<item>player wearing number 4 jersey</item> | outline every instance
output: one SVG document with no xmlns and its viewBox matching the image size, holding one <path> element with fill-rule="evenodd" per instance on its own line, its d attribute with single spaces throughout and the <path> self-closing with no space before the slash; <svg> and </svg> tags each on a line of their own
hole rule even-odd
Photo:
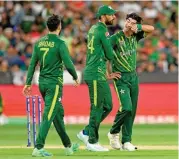
<svg viewBox="0 0 179 159">
<path fill-rule="evenodd" d="M 108 149 L 103 147 L 98 143 L 99 137 L 98 131 L 100 124 L 107 116 L 111 112 L 112 108 L 112 100 L 110 88 L 106 78 L 106 60 L 113 60 L 113 51 L 109 39 L 109 34 L 107 29 L 107 25 L 111 25 L 116 16 L 114 14 L 117 12 L 109 6 L 101 6 L 98 10 L 97 15 L 99 19 L 99 22 L 91 27 L 88 33 L 87 53 L 86 68 L 85 66 L 84 77 L 85 81 L 88 87 L 89 91 L 91 106 L 89 125 L 85 127 L 85 129 L 76 135 L 81 140 L 86 144 L 88 150 L 93 151 L 108 151 Z"/>
<path fill-rule="evenodd" d="M 23 93 L 27 96 L 29 96 L 31 92 L 31 83 L 36 65 L 39 63 L 40 65 L 39 88 L 42 96 L 45 102 L 42 124 L 41 123 L 40 128 L 36 142 L 35 148 L 32 154 L 33 157 L 41 157 L 50 156 L 52 155 L 43 149 L 45 142 L 45 140 L 52 122 L 53 122 L 57 132 L 61 139 L 66 151 L 66 155 L 70 155 L 79 148 L 77 144 L 72 144 L 66 132 L 63 119 L 64 115 L 64 111 L 61 103 L 63 83 L 63 64 L 72 76 L 78 86 L 77 75 L 73 64 L 70 58 L 68 49 L 65 43 L 58 36 L 60 32 L 61 28 L 61 19 L 56 15 L 52 15 L 54 16 L 49 17 L 47 21 L 47 26 L 49 30 L 49 34 L 43 37 L 35 43 L 30 64 L 28 70 L 26 82 L 26 86 L 24 88 Z"/>
<path fill-rule="evenodd" d="M 136 114 L 138 95 L 138 77 L 136 72 L 136 68 L 137 44 L 140 39 L 144 38 L 147 33 L 151 33 L 154 29 L 154 27 L 149 25 L 141 25 L 142 18 L 134 13 L 132 13 L 127 15 L 124 29 L 111 36 L 111 42 L 115 51 L 114 56 L 115 56 L 112 65 L 113 72 L 121 72 L 121 78 L 117 80 L 114 80 L 114 84 L 119 100 L 120 104 L 120 110 L 118 111 L 114 121 L 114 123 L 108 135 L 109 141 L 110 139 L 110 144 L 113 148 L 117 149 L 121 148 L 119 141 L 119 133 L 122 127 L 122 148 L 128 151 L 133 151 L 137 148 L 131 144 L 132 129 L 134 120 Z"/>
</svg>

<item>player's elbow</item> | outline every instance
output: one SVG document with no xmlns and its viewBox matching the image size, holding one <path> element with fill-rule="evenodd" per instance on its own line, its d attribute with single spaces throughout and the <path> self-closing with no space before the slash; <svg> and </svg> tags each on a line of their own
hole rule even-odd
<svg viewBox="0 0 179 159">
<path fill-rule="evenodd" d="M 152 32 L 155 30 L 154 26 L 150 26 L 151 33 Z"/>
<path fill-rule="evenodd" d="M 146 32 L 151 33 L 156 29 L 152 26 L 148 26 L 148 30 L 147 28 L 148 31 Z"/>
<path fill-rule="evenodd" d="M 109 60 L 113 60 L 114 57 L 112 53 L 111 55 L 108 55 L 106 56 L 107 60 L 111 61 Z"/>
</svg>

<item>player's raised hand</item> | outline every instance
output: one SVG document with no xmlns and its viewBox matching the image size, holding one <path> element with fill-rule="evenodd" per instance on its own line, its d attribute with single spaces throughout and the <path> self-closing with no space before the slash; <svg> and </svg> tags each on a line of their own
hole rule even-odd
<svg viewBox="0 0 179 159">
<path fill-rule="evenodd" d="M 79 86 L 79 83 L 80 85 L 78 78 L 77 80 L 73 80 L 75 81 L 74 85 L 75 87 Z"/>
<path fill-rule="evenodd" d="M 107 76 L 108 81 L 109 80 L 116 79 L 120 79 L 121 77 L 121 73 L 119 72 L 114 72 L 116 73 L 112 73 Z"/>
<path fill-rule="evenodd" d="M 26 96 L 30 96 L 31 94 L 31 90 L 32 92 L 31 86 L 27 85 L 25 85 L 23 89 L 23 94 Z"/>
</svg>

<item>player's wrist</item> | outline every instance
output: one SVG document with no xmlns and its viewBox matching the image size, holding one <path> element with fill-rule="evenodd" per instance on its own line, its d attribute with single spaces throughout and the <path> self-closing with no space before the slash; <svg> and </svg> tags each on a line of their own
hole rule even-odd
<svg viewBox="0 0 179 159">
<path fill-rule="evenodd" d="M 137 32 L 143 31 L 142 30 L 142 25 L 141 24 L 137 24 Z"/>
<path fill-rule="evenodd" d="M 31 87 L 31 85 L 29 84 L 24 85 L 27 87 Z"/>
</svg>

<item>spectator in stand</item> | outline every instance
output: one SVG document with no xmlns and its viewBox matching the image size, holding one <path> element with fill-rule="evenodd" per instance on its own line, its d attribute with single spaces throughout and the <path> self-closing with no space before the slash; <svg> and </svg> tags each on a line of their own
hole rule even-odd
<svg viewBox="0 0 179 159">
<path fill-rule="evenodd" d="M 109 33 L 112 34 L 123 28 L 124 22 L 124 17 L 126 17 L 126 13 L 134 11 L 140 14 L 143 18 L 146 24 L 154 25 L 156 29 L 151 37 L 139 43 L 137 68 L 138 72 L 177 72 L 178 66 L 178 16 L 177 12 L 178 8 L 178 1 L 155 1 L 147 2 L 139 1 L 135 2 L 119 1 L 109 1 L 104 3 L 99 1 L 67 2 L 62 2 L 54 1 L 44 2 L 40 1 L 36 2 L 8 1 L 0 1 L 0 59 L 1 63 L 7 60 L 8 64 L 7 72 L 11 71 L 18 68 L 22 72 L 27 70 L 29 64 L 29 60 L 31 56 L 31 48 L 38 38 L 48 33 L 46 28 L 45 21 L 48 17 L 54 13 L 59 14 L 63 17 L 62 28 L 63 26 L 63 31 L 60 36 L 65 40 L 70 50 L 71 57 L 77 69 L 82 72 L 85 64 L 86 52 L 87 32 L 92 25 L 97 21 L 95 13 L 100 5 L 107 4 L 121 11 L 116 16 L 115 26 L 109 26 Z"/>
</svg>

